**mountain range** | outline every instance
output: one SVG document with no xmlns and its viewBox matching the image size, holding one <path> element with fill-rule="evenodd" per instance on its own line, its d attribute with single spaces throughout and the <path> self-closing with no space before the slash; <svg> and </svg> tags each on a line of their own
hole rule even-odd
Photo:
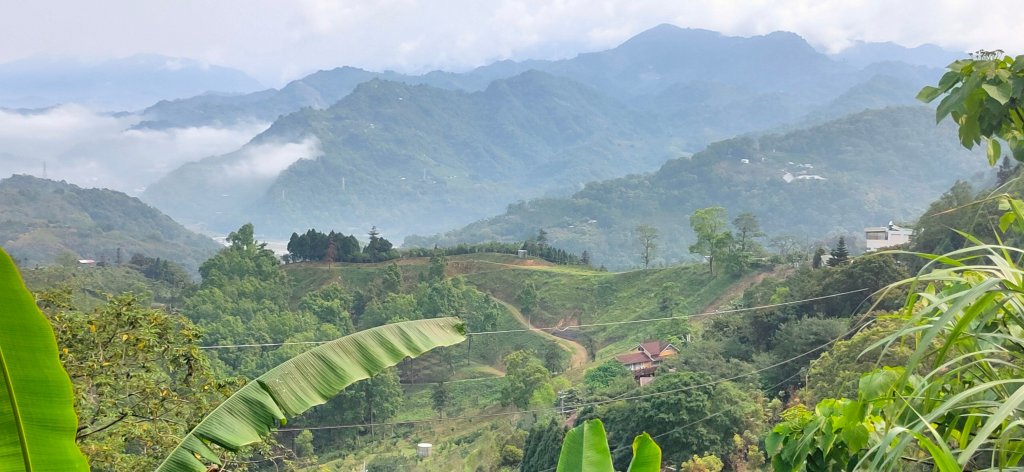
<svg viewBox="0 0 1024 472">
<path fill-rule="evenodd" d="M 141 197 L 185 223 L 221 233 L 253 220 L 261 232 L 280 238 L 312 226 L 361 233 L 374 224 L 391 237 L 439 232 L 500 212 L 510 202 L 543 196 L 569 195 L 587 182 L 654 170 L 668 159 L 689 155 L 712 142 L 745 133 L 802 129 L 864 108 L 910 104 L 918 87 L 938 77 L 940 69 L 895 62 L 875 63 L 859 69 L 820 53 L 794 33 L 780 33 L 744 38 L 662 24 L 631 39 L 616 48 L 558 61 L 500 62 L 462 74 L 438 72 L 415 77 L 345 68 L 314 74 L 280 89 L 233 97 L 203 97 L 159 103 L 144 112 L 142 126 L 179 126 L 276 118 L 270 128 L 237 151 L 185 165 L 148 188 Z M 305 143 L 288 157 L 262 151 Z M 280 172 L 245 172 L 257 162 Z"/>
<path fill-rule="evenodd" d="M 137 55 L 131 57 L 94 62 L 85 62 L 54 58 L 32 58 L 0 64 L 0 107 L 13 108 L 44 108 L 61 104 L 74 103 L 105 111 L 138 110 L 162 99 L 188 97 L 211 92 L 226 94 L 249 93 L 262 88 L 258 81 L 240 70 L 202 63 L 194 60 L 156 55 Z"/>
</svg>

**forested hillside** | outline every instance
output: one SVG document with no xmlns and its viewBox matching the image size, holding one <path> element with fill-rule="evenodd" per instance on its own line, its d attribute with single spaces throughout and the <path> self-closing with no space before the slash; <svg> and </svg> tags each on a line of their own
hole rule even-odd
<svg viewBox="0 0 1024 472">
<path fill-rule="evenodd" d="M 220 246 L 211 239 L 191 232 L 164 214 L 133 197 L 112 190 L 80 188 L 74 185 L 21 175 L 0 180 L 0 244 L 24 265 L 52 264 L 59 255 L 67 253 L 72 260 L 91 259 L 100 262 L 116 263 L 120 252 L 121 263 L 126 263 L 135 254 L 179 262 L 194 274 L 201 262 L 217 251 Z"/>
<path fill-rule="evenodd" d="M 425 246 L 492 240 L 521 240 L 541 227 L 547 231 L 552 243 L 575 252 L 590 250 L 596 264 L 625 268 L 638 264 L 636 236 L 632 230 L 642 223 L 658 228 L 661 239 L 660 261 L 671 262 L 691 257 L 686 249 L 693 242 L 689 219 L 695 209 L 711 206 L 724 206 L 733 216 L 749 211 L 758 217 L 769 234 L 812 239 L 848 233 L 859 234 L 865 226 L 913 220 L 954 181 L 985 169 L 984 162 L 962 148 L 947 123 L 935 127 L 932 111 L 921 106 L 867 111 L 820 125 L 781 134 L 736 138 L 716 143 L 691 157 L 671 160 L 655 173 L 592 183 L 569 198 L 546 198 L 510 205 L 506 213 L 436 237 L 409 237 L 405 244 Z"/>
<path fill-rule="evenodd" d="M 539 72 L 530 72 L 495 82 L 482 92 L 468 93 L 376 80 L 360 85 L 354 93 L 325 110 L 306 109 L 282 118 L 239 152 L 184 166 L 147 189 L 142 197 L 180 220 L 224 231 L 250 220 L 267 233 L 286 235 L 300 228 L 328 226 L 359 234 L 374 224 L 388 235 L 402 235 L 425 228 L 436 231 L 465 223 L 502 209 L 509 201 L 579 188 L 587 181 L 653 168 L 665 160 L 679 154 L 657 124 L 646 121 L 616 102 L 580 84 Z M 278 175 L 254 175 L 245 171 L 249 165 L 247 149 L 269 144 L 295 142 L 310 139 L 319 143 L 320 157 L 300 160 Z"/>
<path fill-rule="evenodd" d="M 275 238 L 283 238 L 299 227 L 331 226 L 347 232 L 363 231 L 373 224 L 395 237 L 444 231 L 502 211 L 509 202 L 544 196 L 568 195 L 588 182 L 653 170 L 664 161 L 698 151 L 711 142 L 748 132 L 811 125 L 867 108 L 908 103 L 915 87 L 936 77 L 937 69 L 894 62 L 855 67 L 828 58 L 795 34 L 779 32 L 746 38 L 725 36 L 720 33 L 661 25 L 637 35 L 615 48 L 557 61 L 500 62 L 460 74 L 436 72 L 417 77 L 344 68 L 315 73 L 278 90 L 240 96 L 206 96 L 156 105 L 144 114 L 142 126 L 161 127 L 274 120 L 273 126 L 237 151 L 182 166 L 146 190 L 142 198 L 188 224 L 225 232 L 249 220 Z"/>
</svg>

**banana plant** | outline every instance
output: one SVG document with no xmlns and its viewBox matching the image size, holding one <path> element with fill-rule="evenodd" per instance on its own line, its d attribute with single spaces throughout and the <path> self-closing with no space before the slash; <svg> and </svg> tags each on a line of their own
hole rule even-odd
<svg viewBox="0 0 1024 472">
<path fill-rule="evenodd" d="M 210 469 L 208 464 L 219 464 L 220 460 L 212 445 L 231 451 L 259 442 L 290 417 L 298 415 L 314 406 L 322 404 L 348 386 L 378 373 L 408 357 L 416 357 L 434 348 L 453 345 L 465 340 L 465 328 L 457 318 L 437 318 L 390 324 L 355 333 L 321 345 L 282 363 L 253 380 L 223 402 L 190 431 L 159 467 L 157 472 L 205 472 Z"/>
<path fill-rule="evenodd" d="M 603 424 L 599 418 L 585 422 L 569 431 L 565 436 L 560 454 L 556 472 L 615 472 Z M 635 438 L 632 446 L 633 452 L 633 457 L 627 472 L 659 472 L 661 463 L 661 449 L 646 432 Z"/>
<path fill-rule="evenodd" d="M 88 470 L 88 463 L 74 442 L 78 421 L 73 406 L 73 388 L 70 380 L 60 363 L 55 337 L 49 322 L 37 307 L 33 296 L 26 288 L 11 258 L 0 248 L 0 472 L 67 471 Z"/>
</svg>

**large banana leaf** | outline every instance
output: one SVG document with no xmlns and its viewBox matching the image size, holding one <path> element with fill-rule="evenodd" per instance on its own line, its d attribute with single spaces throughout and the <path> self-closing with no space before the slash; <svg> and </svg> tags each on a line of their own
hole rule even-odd
<svg viewBox="0 0 1024 472">
<path fill-rule="evenodd" d="M 73 406 L 73 388 L 69 378 L 60 363 L 54 334 L 48 321 L 38 309 L 32 295 L 25 287 L 10 257 L 0 248 L 0 472 L 59 471 L 88 470 L 88 464 L 75 443 L 77 419 Z"/>
<path fill-rule="evenodd" d="M 556 472 L 615 472 L 603 424 L 599 418 L 585 422 L 569 431 L 564 438 Z M 659 472 L 661 464 L 661 449 L 646 432 L 633 440 L 633 456 L 628 472 Z"/>
<path fill-rule="evenodd" d="M 556 472 L 615 472 L 603 424 L 599 419 L 587 421 L 566 433 L 561 450 Z"/>
<path fill-rule="evenodd" d="M 222 403 L 196 426 L 160 465 L 157 472 L 205 472 L 207 468 L 203 461 L 218 463 L 219 457 L 208 445 L 215 444 L 231 451 L 260 441 L 288 417 L 297 415 L 314 406 L 322 404 L 348 386 L 382 371 L 408 357 L 415 357 L 433 348 L 453 345 L 465 340 L 464 327 L 457 318 L 438 318 L 390 324 L 363 331 L 326 343 L 286 361 L 252 381 Z"/>
</svg>

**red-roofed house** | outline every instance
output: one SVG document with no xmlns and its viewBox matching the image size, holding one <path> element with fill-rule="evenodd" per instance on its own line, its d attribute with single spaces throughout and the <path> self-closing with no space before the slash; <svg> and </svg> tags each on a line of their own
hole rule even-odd
<svg viewBox="0 0 1024 472">
<path fill-rule="evenodd" d="M 664 358 L 673 356 L 679 353 L 679 349 L 669 343 L 661 341 L 647 341 L 637 345 L 634 351 L 616 356 L 616 360 L 621 363 L 634 374 L 634 377 L 639 378 L 652 375 Z"/>
</svg>

